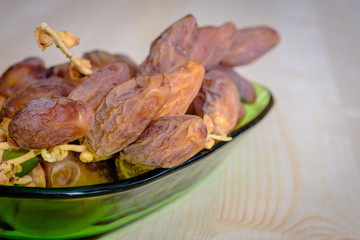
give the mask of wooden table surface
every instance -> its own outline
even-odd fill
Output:
[[[272,90],[277,103],[270,115],[247,135],[229,154],[230,158],[219,172],[187,195],[128,228],[115,231],[100,237],[100,239],[227,239],[360,239],[360,148],[356,147],[360,139],[360,26],[360,1],[245,1],[241,0],[225,1],[174,1],[170,0],[148,1],[131,0],[127,1],[16,1],[0,0],[0,72],[4,70],[11,64],[31,55],[42,56],[48,66],[66,61],[65,57],[55,48],[50,48],[43,53],[35,44],[33,32],[42,20],[58,30],[67,30],[75,33],[81,38],[80,45],[74,48],[74,53],[80,56],[83,52],[98,49],[129,54],[139,64],[147,55],[151,41],[170,24],[187,14],[191,13],[197,18],[199,25],[218,25],[231,20],[238,28],[256,25],[269,25],[276,29],[281,37],[281,43],[276,48],[255,63],[236,69],[247,78],[265,85]]]

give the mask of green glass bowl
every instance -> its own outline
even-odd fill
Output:
[[[4,238],[27,239],[45,238],[50,239],[67,239],[91,236],[103,233],[126,225],[158,209],[187,192],[204,179],[220,166],[230,148],[238,143],[241,135],[265,117],[272,107],[274,102],[272,95],[269,90],[262,86],[254,83],[257,94],[257,99],[255,103],[245,105],[247,112],[246,116],[230,135],[234,139],[229,142],[220,142],[211,149],[202,151],[184,163],[171,169],[156,169],[136,177],[114,183],[80,187],[62,188],[33,188],[0,186],[0,236]]]

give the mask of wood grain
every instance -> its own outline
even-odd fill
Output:
[[[37,47],[33,38],[33,30],[43,20],[60,30],[65,29],[80,35],[81,43],[73,52],[79,55],[86,51],[100,49],[128,54],[137,62],[141,62],[147,54],[151,41],[172,22],[189,13],[193,13],[201,25],[220,25],[227,21],[232,21],[239,27],[261,24],[272,26],[280,33],[281,39],[280,45],[258,61],[237,69],[245,77],[268,86],[275,96],[276,104],[270,115],[242,139],[224,159],[225,165],[217,174],[184,197],[127,228],[117,230],[104,235],[98,239],[138,240],[145,239],[218,239],[360,239],[360,152],[358,145],[360,138],[360,67],[360,27],[360,1],[280,1],[181,1],[126,1],[18,1],[0,0],[0,48],[1,52],[0,71],[4,71],[8,65],[31,55],[42,56],[49,66],[67,60],[54,48],[42,53]]]

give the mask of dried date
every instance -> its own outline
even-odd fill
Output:
[[[200,117],[191,115],[184,115],[175,117],[166,116],[153,120],[146,129],[135,142],[123,149],[120,153],[121,158],[131,163],[134,163],[165,168],[170,168],[180,164],[193,156],[201,150],[205,144],[207,137],[207,130],[204,122]]]
[[[142,133],[149,123],[168,99],[170,95],[170,86],[165,76],[158,74],[159,75],[140,76],[127,81],[117,86],[107,94],[95,113],[95,123],[92,129],[86,136],[86,141],[92,151],[101,158],[106,158],[121,150],[128,145],[137,139],[138,136]]]
[[[66,97],[72,91],[71,87],[65,84],[57,84],[61,83],[62,79],[55,77],[50,77],[50,78],[39,81],[29,86],[24,89],[20,90],[14,95],[8,99],[6,101],[3,106],[1,110],[1,117],[12,118],[17,110],[24,104],[29,101],[37,98],[46,97],[53,97],[62,96]]]
[[[139,67],[138,75],[148,75],[154,73],[164,73],[183,58],[190,55],[193,43],[198,33],[198,28],[196,20],[192,15],[188,15],[183,18],[177,21],[168,28],[156,39],[155,39],[151,45],[149,56],[146,59]]]
[[[86,78],[86,77],[79,79],[75,79],[77,80],[72,79],[70,75],[70,63],[61,63],[63,64],[56,65],[51,67],[47,69],[45,74],[47,78],[53,77],[57,77],[62,78],[64,82],[68,85],[72,86],[73,88],[82,83]]]
[[[132,78],[136,75],[137,69],[137,65],[132,59],[125,55],[119,54],[111,54],[107,52],[98,50],[93,50],[95,51],[89,52],[84,54],[83,58],[87,59],[91,62],[92,70],[96,71],[111,64],[119,62],[121,63],[125,63],[127,64],[129,68],[130,78]]]
[[[7,98],[1,95],[0,96],[0,111],[1,109],[2,108],[4,103],[6,102]],[[0,113],[0,119],[1,121],[1,117],[2,117]]]
[[[19,90],[25,86],[29,85],[35,81],[39,78],[43,77],[45,70],[44,62],[39,58],[31,57],[24,60],[9,67],[3,74],[0,78],[0,94],[6,98],[10,97]]]
[[[73,84],[67,79],[61,77],[55,76],[50,76],[43,78],[39,78],[36,82],[29,86],[30,87],[33,85],[41,84],[45,84],[58,85],[63,87],[66,91],[70,93],[74,88],[74,84]],[[74,82],[73,80],[72,82]]]
[[[256,93],[255,89],[251,83],[246,79],[240,75],[232,68],[219,65],[220,66],[215,67],[216,70],[221,71],[227,74],[236,86],[239,92],[241,101],[245,102],[246,103],[253,103],[256,99]]]
[[[221,71],[215,69],[206,73],[204,79],[202,86],[198,94],[194,100],[194,106],[196,114],[202,117],[206,114],[213,122],[214,126],[214,133],[220,135],[225,135],[234,128],[239,118],[238,114],[241,106],[239,93],[235,85],[231,80],[228,75]]]
[[[219,27],[211,26],[203,27],[199,28],[199,32],[193,46],[190,56],[190,58],[195,60],[202,64],[207,70],[212,68],[216,66],[224,56],[229,49],[235,37],[236,33],[236,28],[234,24],[230,23],[226,23]]]
[[[129,69],[128,65],[124,63],[115,63],[102,68],[95,72],[88,77],[84,82],[79,85],[70,93],[69,98],[88,103],[95,111],[101,102],[111,89],[122,83],[130,79]]]
[[[89,105],[64,97],[49,97],[34,99],[28,102],[21,107],[10,122],[9,125],[9,136],[19,147],[26,149],[46,149],[54,147],[61,144],[73,141],[83,136],[89,131],[93,124],[94,120],[94,113],[92,109]]]
[[[185,114],[191,103],[200,89],[203,79],[205,71],[202,65],[190,59],[184,59],[169,69],[165,74],[170,84],[171,88],[171,94],[168,100],[155,117],[156,118],[166,115],[169,116],[179,116]]]
[[[257,59],[263,55],[275,46],[279,41],[279,36],[275,30],[269,27],[263,26],[254,27],[244,28],[237,31],[236,36],[230,48],[227,52],[223,59],[221,60],[221,64],[227,66],[239,66],[247,64]]]

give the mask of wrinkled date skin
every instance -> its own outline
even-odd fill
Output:
[[[198,94],[194,100],[194,106],[196,114],[202,117],[207,114],[213,122],[214,126],[214,134],[225,135],[233,129],[238,121],[239,117],[238,115],[241,108],[240,104],[241,104],[238,90],[227,74],[225,74],[221,71],[215,70],[211,70],[205,74],[204,80],[201,88]]]
[[[196,20],[192,15],[188,15],[173,24],[167,29],[151,44],[150,53],[146,60],[140,65],[138,71],[138,75],[148,75],[154,73],[164,73],[183,58],[190,55],[193,43],[198,33],[198,28]]]
[[[99,50],[94,50],[94,51],[83,54],[83,58],[87,59],[91,62],[92,70],[96,71],[111,64],[119,62],[121,63],[125,63],[127,64],[129,68],[130,78],[131,78],[135,77],[137,70],[137,64],[131,59],[128,56],[120,54],[111,54],[107,52]]]
[[[219,65],[220,66],[218,66],[212,69],[215,69],[219,71],[221,71],[227,74],[236,86],[240,94],[240,98],[242,102],[247,103],[251,103],[255,102],[256,98],[256,93],[255,89],[251,83],[246,79],[240,75],[232,68]]]
[[[44,62],[39,58],[31,57],[24,60],[9,67],[3,74],[0,78],[0,95],[1,95],[7,98],[10,97],[19,90],[25,86],[29,85],[45,74],[45,69]]]
[[[237,31],[235,25],[231,23],[226,23],[219,27],[211,26],[203,27],[199,28],[199,32],[193,46],[190,58],[200,63],[204,66],[206,70],[210,69],[216,66],[224,56],[229,49],[235,37]]]
[[[95,111],[101,102],[111,89],[122,83],[126,81],[130,78],[128,65],[124,63],[116,63],[107,66],[95,72],[88,77],[84,82],[79,85],[70,93],[69,98],[88,103]]]
[[[106,183],[112,182],[116,180],[116,174],[114,170],[114,164],[112,160],[105,161],[99,162],[88,163],[84,163],[79,160],[79,153],[69,152],[68,156],[64,160],[56,162],[49,162],[43,161],[41,164],[45,173],[46,187],[70,187],[90,185]]]
[[[207,139],[207,130],[204,122],[200,117],[191,115],[184,115],[175,117],[166,116],[153,120],[146,129],[135,142],[128,146],[120,152],[120,156],[127,161],[131,163],[138,163],[150,166],[169,168],[176,166],[192,157],[202,149]]]
[[[50,97],[46,98],[38,98],[30,101],[23,105],[15,115],[9,124],[9,137],[16,142],[17,145],[25,149],[46,149],[54,147],[58,145],[73,141],[83,136],[89,131],[93,124],[94,120],[94,113],[92,109],[89,105],[64,97]]]
[[[53,77],[37,82],[22,90],[20,90],[14,95],[8,99],[4,104],[1,110],[1,117],[12,118],[17,110],[24,104],[29,101],[37,98],[46,97],[54,97],[61,96],[66,97],[70,93],[72,89],[70,86],[62,84],[57,84],[57,82],[61,83],[61,79],[56,77]]]
[[[165,76],[158,74],[159,75],[142,76],[134,78],[119,85],[109,92],[98,108],[95,114],[95,123],[91,131],[87,134],[86,139],[87,143],[92,151],[101,157],[105,157],[110,156],[119,151],[137,139],[137,138],[144,130],[168,99],[171,91],[170,86]]]
[[[275,46],[276,46],[280,39],[279,36],[275,30],[269,27],[263,26],[256,27],[252,27],[241,29],[237,31],[235,39],[224,57],[221,61],[221,64],[227,66],[239,66],[244,65],[250,63],[259,58]]]
[[[200,89],[203,79],[205,71],[204,67],[200,64],[190,59],[184,59],[169,69],[165,74],[170,84],[171,88],[171,93],[170,97],[155,117],[156,118],[166,115],[169,116],[179,116],[185,114],[191,103]]]

